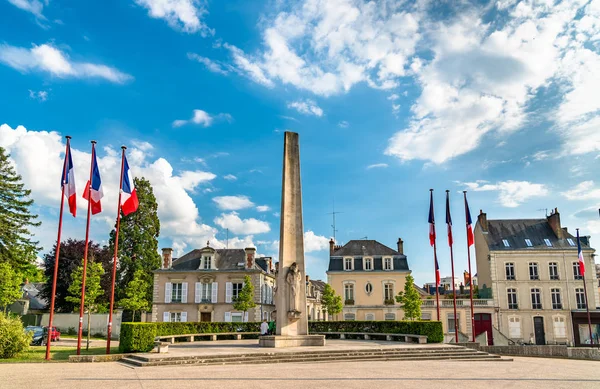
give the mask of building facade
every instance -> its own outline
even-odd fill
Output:
[[[306,279],[307,308],[308,318],[309,321],[323,321],[327,320],[327,316],[326,308],[322,304],[322,299],[324,288],[326,283],[320,280],[312,280],[307,274]]]
[[[475,230],[475,245],[480,297],[492,297],[497,316],[494,325],[502,333],[515,342],[542,344],[576,344],[589,342],[587,324],[582,333],[580,324],[574,326],[572,318],[585,311],[583,280],[579,273],[577,239],[561,226],[559,213],[556,208],[549,217],[542,219],[489,220],[484,212],[480,212]],[[586,281],[589,308],[593,311],[598,305],[598,290],[593,258],[594,250],[590,248],[588,238],[584,236],[581,240],[586,270]]]
[[[259,321],[264,318],[270,320],[274,309],[275,276],[271,257],[256,257],[256,248],[236,249],[214,249],[207,243],[206,247],[194,250],[176,259],[172,259],[172,249],[168,248],[163,249],[163,260],[161,268],[154,271],[154,281],[152,315],[152,321],[191,322],[201,321],[224,322]],[[234,310],[233,302],[242,288],[246,274],[249,276],[254,287],[254,300],[256,307],[246,313]]]

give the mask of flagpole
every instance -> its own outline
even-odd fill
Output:
[[[456,297],[456,292],[455,277],[453,255],[453,240],[449,240],[449,244],[451,260],[452,287],[453,291],[453,306],[454,314],[455,336],[455,343],[459,343],[458,334],[459,321],[457,316]],[[447,200],[447,215],[450,215],[449,202],[449,190],[446,190]],[[449,225],[448,223],[449,233],[451,233],[451,220]]]
[[[79,317],[79,322],[77,344],[77,355],[80,355],[81,351],[81,345],[83,325],[83,319],[85,299],[85,291],[86,281],[87,265],[89,242],[89,238],[90,216],[92,199],[91,194],[93,167],[96,141],[92,140],[92,151],[90,168],[89,183],[86,188],[88,192],[87,194],[88,200],[86,231],[83,265],[83,269],[81,293],[81,297]]]
[[[475,322],[474,317],[473,294],[473,278],[471,268],[471,260],[469,238],[469,213],[467,199],[466,195],[467,191],[463,191],[465,204],[466,225],[467,235],[467,246],[468,262],[468,266],[470,289],[470,309],[472,328],[472,341],[475,342]]]
[[[587,290],[585,279],[585,272],[582,272],[582,277],[584,289],[584,292],[586,307],[588,323],[589,332],[590,340],[590,344],[593,345],[594,343],[592,328],[591,319],[589,308]],[[578,249],[581,250],[582,256],[582,260],[583,258],[583,252],[581,248],[581,246],[579,234],[579,227],[575,230],[577,231]],[[584,270],[585,268],[585,263],[584,265]]]
[[[436,236],[434,235],[433,245],[434,257],[434,268],[436,299],[436,304],[437,320],[440,321],[440,315],[439,292],[438,274],[437,255],[437,251]],[[430,200],[433,205],[433,189],[430,189]],[[435,228],[435,223],[433,223],[434,225],[434,230]]]
[[[59,258],[61,242],[62,223],[64,203],[64,196],[68,162],[71,136],[66,135],[66,142],[65,161],[63,167],[62,181],[61,198],[61,202],[59,214],[59,222],[58,226],[56,250],[51,297],[49,321],[48,328],[48,335],[45,358],[47,360],[51,359],[50,353],[52,333],[55,299],[57,281]]]
[[[125,154],[126,146],[122,146],[122,156],[121,171],[119,185],[118,205],[117,216],[115,239],[115,243],[113,259],[113,265],[111,287],[111,295],[110,304],[108,325],[107,332],[107,339],[106,354],[110,354],[110,349],[112,329],[112,323],[114,302],[115,286],[116,274],[117,266],[118,250],[121,208],[121,198],[122,188],[124,169],[124,158]]]

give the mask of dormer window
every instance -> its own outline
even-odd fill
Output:
[[[573,240],[574,239],[568,238],[567,237],[567,241],[570,246],[575,246],[575,244]]]
[[[393,270],[393,263],[392,258],[391,258],[387,257],[389,258],[384,258],[384,270],[389,271]]]
[[[345,271],[349,271],[353,270],[353,258],[345,258],[344,261],[344,269]]]
[[[202,268],[205,270],[209,270],[213,268],[212,265],[212,257],[210,256],[204,256],[202,260]]]
[[[509,241],[505,239],[502,240],[502,241],[504,245],[504,247],[510,247]]]
[[[373,270],[373,259],[371,258],[365,258],[364,261],[364,270],[369,271]]]
[[[525,244],[526,242],[527,247],[532,247],[532,243],[530,239],[525,239]]]
[[[550,240],[546,238],[545,237],[544,241],[547,247],[552,247],[552,244]]]

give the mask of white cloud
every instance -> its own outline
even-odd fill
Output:
[[[228,214],[222,214],[214,219],[214,223],[224,229],[229,229],[232,233],[242,235],[251,235],[269,232],[270,228],[269,223],[252,218],[246,219],[240,218],[237,212],[232,212]]]
[[[367,166],[367,169],[380,168],[387,168],[388,166],[388,164],[386,163],[378,163],[376,164],[372,164]]]
[[[99,78],[107,80],[111,82],[121,84],[133,80],[132,76],[122,72],[115,68],[100,64],[72,61],[69,56],[57,48],[49,44],[35,45],[30,49],[7,45],[8,44],[0,44],[0,62],[17,70],[23,73],[31,71],[37,71],[46,72],[58,78]]]
[[[182,171],[175,173],[171,164],[165,158],[150,159],[146,151],[138,148],[134,145],[127,150],[128,161],[134,177],[144,177],[150,181],[158,204],[158,215],[161,222],[161,237],[194,240],[212,239],[217,232],[215,228],[199,223],[199,211],[190,194],[200,186],[210,182],[216,177],[213,173],[202,171]],[[24,183],[32,192],[36,205],[54,213],[60,201],[61,194],[58,178],[62,169],[64,154],[63,138],[57,132],[35,131],[28,130],[21,126],[13,128],[3,123],[0,127],[0,146],[5,148],[9,152]],[[114,224],[117,199],[120,168],[120,155],[111,146],[97,147],[98,161],[103,184],[103,212],[91,220],[103,222],[104,229],[94,228],[97,234],[105,238]],[[90,152],[72,147],[72,151],[78,195],[77,200],[79,211],[77,219],[82,220],[87,204],[80,196],[87,180],[89,169]],[[43,244],[48,249],[51,245],[51,240]],[[44,236],[45,231],[36,231],[36,234]]]
[[[44,2],[37,0],[8,0],[8,2],[21,9],[34,15],[38,18],[42,20],[46,19],[42,13],[44,5],[48,5],[49,0],[45,0]]]
[[[28,90],[30,99],[31,98],[37,100],[41,102],[45,102],[47,100],[48,96],[48,91],[38,91]]]
[[[306,253],[311,252],[329,250],[329,241],[328,237],[316,235],[313,231],[309,230],[304,232],[304,250]]]
[[[237,180],[237,177],[235,175],[229,174],[227,176],[226,174],[223,178],[229,181],[233,181]]]
[[[393,94],[391,95],[386,99],[393,101],[397,100],[398,98],[399,100],[399,95],[397,94]]]
[[[463,184],[470,190],[475,191],[494,191],[499,192],[498,196],[498,200],[502,206],[512,208],[519,206],[522,203],[534,197],[539,197],[546,196],[548,193],[546,186],[542,184],[537,184],[526,181],[509,181],[499,182],[495,184],[491,184],[486,181],[467,182]]]
[[[145,152],[147,152],[155,148],[154,147],[154,146],[148,142],[147,141],[133,140],[132,143],[134,147],[141,150]]]
[[[213,200],[217,205],[218,208],[222,210],[230,210],[234,211],[252,207],[255,205],[247,196],[240,195],[236,196],[224,196],[214,197]]]
[[[202,64],[210,71],[214,73],[222,74],[223,75],[227,75],[232,69],[231,65],[223,63],[219,61],[215,61],[205,57],[199,55],[194,53],[188,53],[187,55],[189,59],[194,60]]]
[[[209,114],[205,111],[198,109],[194,109],[192,118],[188,120],[184,120],[180,119],[174,121],[172,124],[173,127],[180,127],[189,124],[195,124],[200,125],[204,127],[209,127],[217,121],[223,121],[232,122],[233,120],[232,116],[227,113],[221,113],[214,116]]]
[[[224,44],[224,47],[229,50],[233,58],[234,63],[242,74],[246,76],[255,82],[267,87],[272,88],[274,84],[265,74],[260,66],[250,61],[239,48],[228,44]]]
[[[339,127],[342,128],[348,128],[349,126],[350,125],[348,121],[340,121],[338,124]]]
[[[261,206],[257,206],[256,209],[259,212],[267,212],[271,210],[271,208],[267,205],[259,205]]]
[[[300,100],[288,103],[288,108],[292,108],[296,109],[300,113],[307,115],[313,115],[319,117],[323,116],[323,110],[318,106],[314,100],[307,99],[305,100]]]
[[[147,9],[150,17],[164,19],[172,28],[183,31],[187,33],[194,33],[198,32],[203,36],[214,35],[214,31],[209,28],[202,20],[203,16],[208,13],[203,1],[199,0],[134,0],[137,4]]]
[[[600,200],[600,188],[596,188],[594,182],[590,180],[591,181],[584,181],[580,183],[572,189],[561,193],[565,197],[570,200]]]

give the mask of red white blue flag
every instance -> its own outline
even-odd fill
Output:
[[[135,187],[134,186],[134,181],[131,175],[126,157],[124,154],[123,167],[123,176],[121,198],[121,208],[124,215],[126,216],[134,212],[138,209],[139,203]]]
[[[446,195],[446,220],[448,231],[448,240],[449,246],[453,246],[452,225],[452,221],[450,212],[449,193],[447,190]]]
[[[578,255],[579,267],[580,275],[584,277],[585,270],[585,266],[583,252],[581,246],[580,240],[579,231],[577,231],[577,235]]]
[[[88,194],[91,196],[91,209],[92,215],[102,212],[101,201],[102,196],[103,198],[103,193],[102,184],[96,157],[95,148],[92,148],[92,172],[91,183],[88,179],[85,190],[83,194],[83,198],[89,201]]]
[[[430,201],[429,216],[428,220],[429,224],[429,235],[430,245],[434,247],[436,237],[435,228],[434,210],[433,203],[433,195],[430,191]],[[435,266],[436,286],[440,286],[440,274],[438,262],[437,255],[434,256]]]
[[[474,236],[472,226],[472,221],[469,208],[468,202],[465,193],[465,205],[466,219],[467,237],[468,247],[469,247],[474,244]]]
[[[75,218],[77,209],[76,204],[76,188],[75,183],[74,170],[71,151],[69,142],[67,144],[67,149],[64,162],[63,169],[63,176],[61,180],[61,186],[64,187],[64,194],[68,201],[69,207],[69,211]]]

